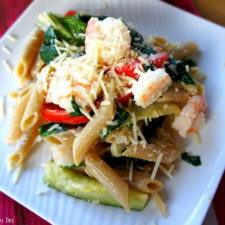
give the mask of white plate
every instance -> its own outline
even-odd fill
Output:
[[[13,50],[13,54],[9,56],[1,50],[0,61],[6,59],[14,66],[27,39],[34,27],[33,21],[40,12],[47,11],[64,14],[68,9],[84,10],[90,13],[97,13],[119,17],[123,17],[128,22],[132,22],[139,31],[145,35],[151,34],[163,36],[171,41],[182,41],[191,40],[196,42],[201,50],[197,56],[199,65],[208,75],[205,85],[206,89],[206,98],[208,102],[207,123],[201,133],[202,144],[197,146],[191,138],[185,149],[201,156],[203,166],[193,167],[181,161],[173,180],[166,181],[163,196],[168,206],[168,216],[162,219],[151,200],[142,212],[132,211],[129,215],[123,209],[107,206],[92,204],[88,202],[70,197],[51,189],[46,194],[39,196],[35,194],[43,185],[42,181],[43,169],[40,164],[50,159],[48,149],[43,148],[33,153],[17,185],[12,184],[12,176],[8,173],[5,161],[7,154],[12,151],[12,147],[7,145],[4,140],[9,129],[9,124],[11,115],[10,108],[13,102],[6,97],[8,92],[18,86],[15,76],[7,72],[3,64],[0,64],[0,96],[6,100],[6,117],[0,123],[1,150],[0,159],[0,174],[1,180],[0,189],[16,200],[52,223],[60,225],[80,224],[84,225],[115,224],[132,225],[151,224],[156,221],[158,225],[169,224],[178,225],[183,224],[188,225],[201,224],[206,213],[224,169],[225,161],[224,136],[225,132],[224,112],[225,92],[225,69],[223,65],[225,61],[225,29],[202,19],[158,1],[148,0],[137,1],[133,0],[120,0],[108,1],[108,8],[104,8],[104,1],[80,0],[66,0],[62,1],[40,0],[33,3],[0,41],[0,46],[5,45]],[[7,39],[8,33],[18,36],[18,41],[14,43]]]

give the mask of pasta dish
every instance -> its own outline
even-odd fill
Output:
[[[15,144],[15,152],[8,158],[9,169],[22,168],[37,141],[43,140],[49,144],[52,160],[45,164],[44,182],[51,187],[70,195],[97,203],[122,207],[129,213],[130,209],[142,210],[151,196],[162,215],[166,214],[166,205],[158,193],[165,188],[161,177],[166,176],[172,180],[176,165],[180,158],[197,167],[201,162],[200,157],[188,154],[182,150],[176,141],[176,136],[186,137],[194,134],[199,143],[199,131],[204,125],[205,121],[206,101],[204,97],[204,87],[199,83],[203,77],[195,61],[189,56],[198,50],[198,46],[190,41],[186,42],[172,43],[161,37],[153,36],[144,37],[131,25],[119,18],[92,15],[70,11],[64,16],[57,15],[52,13],[43,13],[39,15],[36,21],[37,28],[23,52],[16,68],[17,75],[22,87],[8,94],[16,101],[7,143]]]

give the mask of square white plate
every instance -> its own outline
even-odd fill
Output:
[[[52,223],[60,225],[80,224],[84,225],[115,224],[131,225],[152,224],[155,220],[158,225],[170,224],[177,225],[197,225],[201,224],[209,206],[224,170],[225,162],[224,136],[225,132],[224,110],[225,96],[225,66],[225,29],[219,26],[158,1],[152,0],[116,0],[112,1],[72,0],[57,1],[49,0],[37,0],[31,5],[0,41],[0,46],[5,45],[14,51],[10,56],[1,50],[0,57],[0,96],[5,98],[6,116],[0,123],[0,143],[1,147],[0,164],[1,190],[16,200]],[[15,66],[26,41],[34,28],[34,21],[39,12],[48,11],[64,14],[68,9],[84,10],[92,14],[97,13],[119,17],[123,17],[125,21],[133,23],[138,30],[144,35],[152,34],[162,36],[173,42],[191,40],[197,43],[200,48],[200,53],[196,55],[197,61],[201,69],[207,72],[207,78],[205,82],[206,96],[208,102],[207,123],[201,133],[202,144],[198,145],[190,138],[185,150],[201,156],[203,166],[193,167],[185,162],[181,162],[173,179],[165,182],[166,187],[163,196],[168,206],[168,216],[162,219],[151,200],[142,212],[131,211],[129,215],[122,209],[108,206],[92,204],[88,202],[70,197],[51,189],[46,194],[39,196],[35,194],[43,185],[42,181],[43,171],[41,164],[50,159],[48,149],[43,147],[34,152],[26,165],[21,178],[16,185],[12,183],[12,175],[8,173],[6,165],[6,156],[13,150],[12,146],[7,145],[4,141],[9,129],[11,115],[10,110],[13,101],[6,97],[8,92],[18,86],[15,76],[7,71],[2,63],[2,59],[7,59],[11,65]],[[8,33],[18,36],[18,41],[14,43],[7,38]],[[108,2],[108,8],[104,8],[104,2]]]

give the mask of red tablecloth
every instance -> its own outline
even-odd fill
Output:
[[[41,218],[27,209],[4,194],[0,192],[0,225],[6,225],[10,224],[17,225],[48,225],[49,223],[45,221]],[[33,0],[0,0],[0,38],[4,33],[13,23],[20,15],[24,10]],[[218,222],[219,225],[225,225],[225,175],[224,175],[221,181],[213,201],[213,204]],[[198,13],[192,1],[193,0],[165,0],[165,2],[169,3],[195,14],[199,14]]]

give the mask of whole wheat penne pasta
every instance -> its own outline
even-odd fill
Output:
[[[32,127],[37,123],[40,118],[41,114],[40,112],[43,104],[44,98],[42,89],[39,88],[37,84],[33,85],[31,95],[27,104],[27,106],[22,119],[21,124],[21,130],[24,131],[31,128]]]
[[[18,64],[16,68],[16,72],[19,79],[19,80],[23,86],[29,81],[32,79],[31,75],[30,70],[39,52],[39,50],[43,42],[44,36],[44,32],[39,29],[37,29],[29,40],[29,41],[23,52],[21,56]]]
[[[22,135],[23,131],[22,131],[20,126],[24,113],[26,109],[27,104],[31,95],[31,89],[32,85],[30,85],[28,86],[22,90],[21,89],[18,93],[16,104],[13,113],[10,130],[8,136],[6,140],[7,143],[14,143],[19,140],[19,139]]]
[[[13,170],[23,164],[31,152],[33,145],[39,133],[38,130],[38,128],[40,124],[40,122],[38,123],[30,129],[29,129],[25,132],[23,134],[20,139],[15,148],[16,149],[14,153],[8,158],[8,163],[10,171],[11,170]]]
[[[59,133],[55,133],[51,135],[45,137],[44,139],[51,144],[52,144],[51,150],[52,156],[53,159],[56,164],[62,166],[70,166],[74,165],[72,148],[75,137],[74,132],[71,131],[73,130],[68,130],[70,131],[67,131]]]
[[[160,212],[162,216],[165,216],[166,214],[167,207],[165,203],[163,201],[158,193],[153,193],[152,196],[154,202],[157,208]]]
[[[87,154],[85,162],[89,172],[104,186],[119,203],[120,203],[129,213],[130,209],[129,188],[127,183],[120,178],[118,174],[93,151],[91,151]]]
[[[31,69],[31,75],[33,79],[37,77],[37,75],[41,70],[44,66],[45,64],[41,58],[39,57],[41,56],[38,56],[35,61]]]
[[[72,153],[72,149],[74,138],[75,140],[75,135],[73,131],[71,130],[67,130],[69,131],[65,131],[60,133],[54,133],[48,136],[44,137],[44,141],[45,140],[51,144],[57,146],[57,147],[70,148]]]
[[[109,121],[113,118],[115,109],[114,105],[114,101],[112,97],[110,97],[109,100],[110,105],[104,105],[100,106],[98,115],[95,115],[93,121],[89,121],[87,124],[76,138],[74,141],[73,146],[73,155],[75,164],[78,165],[83,161],[87,153],[88,152],[99,137],[99,132],[107,125],[107,121]]]
[[[179,157],[180,157],[181,151],[178,147],[164,147],[153,144],[147,144],[145,149],[141,145],[133,146],[128,147],[122,154],[122,156],[131,157],[142,159],[149,161],[157,161],[157,159],[160,153],[164,154],[163,155],[161,162],[161,163],[170,164],[174,161]]]
[[[192,54],[198,50],[198,45],[193,42],[187,41],[189,42],[183,42],[175,43],[175,47],[171,49],[170,54],[171,57],[176,60],[182,59]]]
[[[147,193],[154,193],[159,191],[163,189],[164,187],[163,183],[160,181],[156,179],[151,180],[150,176],[145,173],[137,171],[133,171],[132,178],[132,180],[129,180],[129,171],[123,170],[116,170],[120,177],[126,181],[130,187]]]

